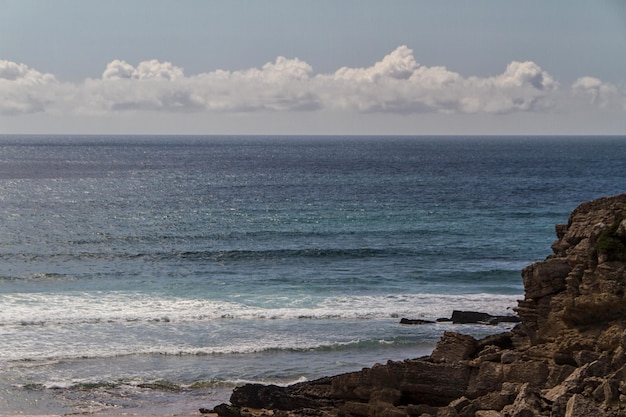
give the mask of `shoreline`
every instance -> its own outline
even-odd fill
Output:
[[[119,390],[102,384],[94,390],[78,388],[49,388],[38,390],[16,391],[17,396],[12,397],[17,406],[0,411],[1,416],[38,417],[57,417],[80,416],[109,417],[181,417],[207,415],[199,412],[200,409],[213,409],[218,405],[229,401],[230,397],[236,388],[246,384],[243,380],[238,385],[218,386],[196,390],[179,390],[169,391],[166,384],[159,384],[165,389]],[[502,323],[491,325],[479,323],[453,324],[452,319],[421,325],[404,325],[398,317],[389,319],[387,323],[402,328],[402,332],[412,334],[429,329],[438,333],[437,341],[444,332],[452,330],[469,332],[477,336],[510,330],[512,323]],[[408,357],[415,358],[430,354],[436,345],[436,340],[425,350],[426,344],[412,345],[408,348],[404,347],[393,356],[385,355],[366,364],[351,367],[347,369],[326,369],[326,372],[309,375],[307,379],[297,378],[301,381],[312,381],[320,377],[354,371],[391,360],[401,360]],[[275,362],[279,365],[282,360],[291,361],[291,356]],[[235,361],[230,364],[235,369],[239,364]],[[332,363],[334,355],[331,351],[331,358],[325,358]],[[277,384],[281,386],[292,385],[298,381],[287,384]],[[41,404],[49,404],[48,411]],[[12,389],[20,390],[15,384]]]
[[[525,293],[516,310],[521,322],[510,331],[478,339],[458,332],[446,332],[430,355],[416,359],[406,359],[286,387],[252,384],[235,389],[229,403],[221,404],[211,410],[222,417],[251,417],[250,409],[258,409],[257,417],[270,417],[278,414],[282,417],[362,417],[366,416],[421,417],[506,417],[516,416],[622,417],[626,414],[626,220],[626,193],[580,204],[569,216],[568,223],[555,225],[557,240],[551,246],[553,254],[522,269]]]

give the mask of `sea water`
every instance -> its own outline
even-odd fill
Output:
[[[428,354],[444,330],[454,330],[480,337],[511,326],[437,324],[412,326],[398,324],[401,317],[433,320],[450,316],[454,309],[510,315],[523,293],[520,269],[550,254],[555,224],[567,222],[567,216],[580,202],[626,191],[626,137],[356,137],[0,136],[0,415],[86,413],[102,415],[183,415],[227,400],[233,387],[248,382],[287,384]]]

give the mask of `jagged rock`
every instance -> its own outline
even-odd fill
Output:
[[[469,378],[469,367],[462,364],[437,364],[421,360],[411,360],[407,361],[390,363],[385,367],[373,367],[370,375],[376,386],[397,387],[403,394],[406,403],[433,405],[438,406],[447,404],[452,400],[463,395],[468,384]]]
[[[487,336],[477,341],[477,348],[480,352],[485,346],[496,346],[502,349],[512,349],[514,344],[513,343],[513,332],[506,332]]]
[[[491,410],[500,411],[515,398],[510,396],[510,394],[506,391],[493,391],[475,399],[467,406],[463,408],[460,414],[462,415],[473,414],[480,410]]]
[[[546,382],[545,389],[550,389],[562,383],[567,377],[571,375],[576,368],[571,365],[560,365],[555,363],[550,369],[550,373]]]
[[[479,367],[481,363],[486,361],[495,362],[501,362],[502,354],[502,349],[496,346],[490,345],[482,349],[478,354],[473,357],[469,363],[471,367]]]
[[[553,403],[564,397],[568,398],[575,393],[581,392],[583,388],[583,383],[588,374],[591,364],[587,364],[573,371],[561,384],[554,387],[547,391],[544,395],[545,399]]]
[[[273,385],[251,384],[247,384],[237,388],[233,392],[230,399],[232,405],[241,407],[289,410],[312,408],[330,407],[336,405],[332,398],[330,378],[322,378],[317,380],[306,383],[300,383],[285,387]]]
[[[580,394],[574,394],[568,401],[566,406],[565,417],[588,417],[592,416],[597,417],[602,417],[607,415],[601,409],[597,407],[589,400]]]
[[[473,399],[492,391],[500,390],[502,382],[504,381],[504,373],[502,364],[493,362],[486,361],[481,363],[477,373],[470,381],[468,388],[465,394],[469,398]]]
[[[541,400],[539,394],[538,389],[528,383],[524,383],[520,388],[518,393],[514,401],[511,405],[505,407],[503,414],[508,417],[532,417],[540,415],[541,411]]]
[[[476,339],[471,336],[448,331],[443,334],[441,341],[440,339],[431,355],[431,359],[435,362],[458,362],[469,358],[476,353],[477,345]]]
[[[388,363],[359,371],[285,387],[249,385],[234,389],[230,405],[216,406],[214,411],[222,417],[247,417],[251,409],[260,409],[258,416],[290,417],[311,416],[325,417],[422,416],[452,417],[603,416],[609,417],[626,416],[626,194],[583,203],[570,214],[567,224],[555,226],[557,241],[552,244],[553,255],[522,269],[525,294],[516,311],[521,322],[511,331],[478,340],[458,333],[446,332],[430,357]],[[454,311],[453,320],[458,323],[487,323],[495,317],[484,313]]]
[[[450,407],[454,408],[457,412],[468,406],[471,402],[467,397],[463,396],[461,397],[456,399],[449,403],[448,407]]]

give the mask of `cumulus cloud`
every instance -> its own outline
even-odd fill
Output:
[[[411,113],[420,112],[507,113],[517,111],[545,110],[550,107],[550,92],[558,89],[558,83],[548,73],[532,62],[511,62],[502,74],[487,78],[471,77],[465,78],[459,74],[442,66],[430,67],[420,65],[415,59],[411,50],[405,46],[401,46],[369,68],[341,68],[331,77],[335,82],[331,91],[341,91],[349,93],[341,96],[328,97],[328,102],[336,104],[340,107],[362,111],[377,111]],[[341,83],[340,89],[335,88]]]
[[[626,108],[626,94],[620,92],[617,86],[613,84],[603,82],[597,78],[588,76],[577,79],[572,86],[572,92],[575,97],[580,97],[588,101],[590,104],[598,106],[602,108],[615,104],[620,105]]]
[[[0,114],[14,114],[31,113],[44,111],[45,107],[52,102],[51,93],[51,86],[58,83],[52,74],[42,73],[31,68],[23,64],[4,60],[0,60]]]
[[[86,80],[78,84],[60,83],[50,74],[43,74],[22,64],[0,60],[0,92],[3,98],[0,109],[4,113],[18,113],[55,110],[68,112],[99,113],[138,111],[161,112],[210,112],[297,111],[338,110],[351,112],[412,114],[419,113],[503,114],[519,112],[565,112],[572,100],[588,106],[624,106],[625,92],[616,86],[591,77],[582,77],[569,88],[563,89],[553,76],[532,61],[514,61],[504,66],[502,73],[488,77],[464,76],[443,66],[424,66],[417,61],[412,50],[406,46],[401,46],[368,67],[358,68],[342,67],[333,73],[315,74],[311,65],[297,58],[280,57],[259,67],[233,71],[223,70],[187,75],[182,68],[171,63],[154,60],[140,62],[134,65],[121,60],[114,60],[107,64],[100,78]]]
[[[163,111],[233,111],[243,112],[262,110],[284,111],[291,110],[313,110],[321,107],[310,83],[313,68],[302,60],[279,57],[274,61],[260,67],[237,71],[220,70],[185,77],[183,69],[168,62],[161,62],[154,60],[141,62],[135,67],[123,61],[116,60],[109,63],[103,73],[101,79],[90,79],[85,82],[84,90],[90,99],[83,101],[83,111],[87,112],[132,110]]]
[[[119,60],[115,60],[109,63],[103,73],[102,78],[104,80],[135,79],[142,80],[168,80],[170,81],[183,78],[184,74],[183,69],[175,66],[169,62],[163,62],[153,59],[153,60],[141,62],[136,68],[124,61]]]
[[[522,62],[514,61],[507,66],[505,72],[501,75],[493,78],[494,82],[499,86],[507,88],[515,87],[520,88],[526,86],[541,90],[555,89],[559,86],[552,77],[547,72],[542,70],[537,64],[531,61]]]
[[[387,78],[394,79],[405,80],[409,78],[419,66],[415,60],[412,50],[405,46],[401,46],[372,66],[367,68],[353,68],[341,67],[334,75],[335,79],[357,81],[368,81],[372,82]]]

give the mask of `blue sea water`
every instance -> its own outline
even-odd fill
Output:
[[[101,415],[180,415],[227,400],[232,387],[249,381],[284,384],[355,370],[375,363],[427,355],[446,329],[482,336],[507,327],[449,325],[400,326],[400,317],[431,319],[449,316],[455,308],[510,315],[523,291],[519,269],[550,254],[555,224],[566,222],[568,214],[581,202],[626,191],[626,137],[366,137],[0,136],[0,415],[86,413]]]

